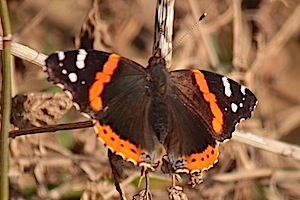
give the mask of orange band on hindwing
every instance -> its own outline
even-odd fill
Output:
[[[118,63],[121,57],[115,54],[111,54],[106,62],[103,67],[103,69],[101,72],[97,72],[95,78],[95,82],[93,83],[89,89],[89,97],[90,105],[94,111],[99,111],[103,109],[103,102],[101,96],[102,93],[106,83],[108,83],[111,81],[111,77],[118,66]]]
[[[98,138],[109,148],[114,152],[121,156],[128,161],[129,161],[136,165],[144,161],[142,158],[142,154],[144,153],[141,149],[134,144],[129,141],[130,140],[125,140],[121,139],[119,135],[113,131],[111,127],[108,125],[101,125],[97,122],[94,127],[98,135]]]
[[[205,101],[207,101],[209,103],[210,107],[210,109],[213,115],[212,124],[213,129],[217,134],[221,134],[223,130],[224,121],[223,118],[223,114],[220,108],[217,103],[217,100],[215,94],[211,93],[209,90],[209,88],[206,80],[203,73],[201,71],[197,70],[192,70],[194,74],[196,81],[197,84],[200,90],[203,94]]]
[[[207,170],[212,167],[218,161],[218,157],[219,153],[218,145],[217,143],[215,147],[214,147],[210,145],[202,152],[200,153],[195,153],[190,155],[186,157],[187,164],[186,168],[191,172],[196,171],[200,171]]]

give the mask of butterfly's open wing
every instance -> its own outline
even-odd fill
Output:
[[[145,93],[145,83],[146,71],[141,65],[117,55],[104,52],[80,49],[79,50],[55,53],[47,57],[45,70],[49,76],[48,80],[62,87],[72,97],[76,107],[85,115],[97,120],[95,127],[99,137],[109,148],[127,160],[137,164],[149,159],[145,154],[153,151],[155,141],[154,134],[149,133],[148,123],[145,119],[150,99]]]
[[[171,81],[175,88],[175,92],[178,93],[178,100],[186,104],[186,109],[191,110],[196,115],[199,120],[199,122],[204,124],[205,130],[217,140],[222,141],[226,139],[230,139],[235,128],[235,127],[241,120],[250,118],[252,112],[257,104],[257,100],[253,93],[244,86],[228,78],[218,74],[201,70],[181,70],[177,71],[171,72]]]
[[[174,157],[175,163],[177,157],[184,157],[187,163],[186,167],[183,161],[176,164],[175,168],[183,166],[190,171],[207,169],[217,161],[218,151],[217,141],[222,141],[231,137],[236,125],[240,120],[249,118],[253,109],[255,108],[257,102],[256,98],[251,91],[234,81],[223,76],[211,72],[196,70],[179,70],[170,73],[170,84],[172,88],[171,92],[168,94],[169,108],[171,112],[172,122],[172,132],[166,137],[165,144],[168,152],[174,153],[168,157]]]

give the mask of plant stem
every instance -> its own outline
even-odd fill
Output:
[[[9,167],[8,152],[9,131],[11,108],[11,36],[12,38],[11,31],[9,13],[7,4],[6,0],[1,0],[0,5],[0,11],[2,23],[3,33],[4,37],[3,38],[2,71],[2,89],[1,108],[1,112],[2,116],[1,123],[0,148],[0,200],[5,200],[9,199],[9,190],[8,171]]]

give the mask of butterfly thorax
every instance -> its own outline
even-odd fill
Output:
[[[167,86],[168,78],[169,74],[165,66],[165,61],[163,58],[159,57],[153,57],[149,59],[149,64],[147,68],[148,74],[148,81],[150,93],[151,97],[152,95],[153,100],[159,100],[157,101],[164,99],[167,90]]]

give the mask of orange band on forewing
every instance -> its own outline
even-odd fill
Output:
[[[214,118],[212,120],[212,126],[214,130],[217,134],[221,134],[223,130],[223,123],[224,125],[223,118],[223,114],[220,108],[217,104],[217,100],[215,95],[209,91],[209,88],[206,80],[203,73],[201,71],[197,70],[193,70],[194,75],[196,80],[196,82],[201,92],[203,92],[204,99],[209,103],[210,107],[212,113]]]
[[[97,97],[98,98],[94,98],[91,102],[90,100],[90,106],[96,111],[100,111],[103,106],[103,103],[101,98]]]
[[[109,125],[105,125],[101,126],[98,121],[95,125],[96,132],[98,133],[98,137],[102,140],[103,143],[109,147],[112,151],[116,152],[127,160],[133,162],[134,164],[138,164],[142,162],[143,161],[142,156],[143,151],[135,145],[130,142],[131,141],[121,139],[119,135],[118,135],[113,131]]]
[[[90,86],[89,91],[89,97],[90,105],[94,111],[99,111],[103,109],[103,102],[101,97],[105,84],[111,81],[111,77],[118,66],[118,63],[121,57],[115,54],[111,54],[106,62],[103,67],[103,69],[101,72],[97,72],[95,78],[95,82]]]
[[[186,166],[189,171],[192,172],[196,170],[203,171],[201,170],[206,170],[210,168],[218,161],[218,158],[219,150],[217,145],[214,149],[214,147],[209,145],[203,152],[199,153],[195,153],[191,155],[186,157],[187,165],[188,166]]]
[[[98,72],[97,71],[95,80],[105,82],[109,82],[110,80],[110,75],[108,75],[102,72]]]
[[[113,75],[114,72],[118,65],[119,59],[120,61],[120,56],[119,56],[116,54],[111,54],[108,59],[108,60],[104,65],[103,69],[103,73],[107,75],[111,75],[109,76]]]

